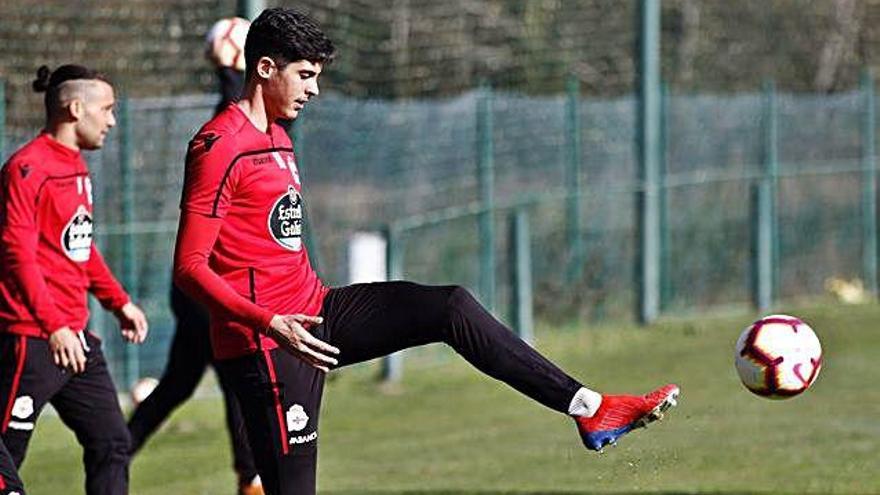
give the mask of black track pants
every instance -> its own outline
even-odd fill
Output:
[[[132,452],[136,453],[167,418],[170,414],[193,394],[206,369],[212,362],[208,316],[200,306],[173,286],[171,298],[171,306],[177,323],[165,370],[155,390],[137,407],[128,424],[132,439]],[[226,410],[226,420],[231,442],[234,466],[240,480],[251,480],[257,472],[246,434],[240,406],[235,396],[222,378],[219,380]]]
[[[448,344],[480,371],[502,381],[547,407],[566,414],[571,400],[581,385],[542,356],[489,314],[465,289],[455,286],[423,286],[406,281],[354,285],[330,290],[322,309],[323,323],[312,330],[315,335],[340,349],[339,367],[378,358],[400,350],[430,343],[441,342]],[[274,349],[235,359],[219,361],[216,368],[237,394],[242,406],[248,433],[259,471],[268,495],[307,495],[315,493],[315,472],[317,455],[318,421],[325,374],[282,350]]]
[[[0,495],[25,495],[23,485],[11,456],[2,441],[0,439]]]
[[[21,467],[38,416],[47,402],[51,403],[64,423],[73,430],[78,441],[83,447],[86,493],[90,495],[127,495],[130,438],[101,348],[100,340],[89,333],[84,333],[87,361],[85,371],[76,375],[64,370],[54,364],[47,340],[4,333],[0,333],[0,407],[4,413],[0,434],[16,466]]]

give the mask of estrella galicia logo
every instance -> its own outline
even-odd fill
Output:
[[[302,246],[301,240],[303,225],[303,202],[301,196],[292,185],[288,185],[288,191],[277,199],[273,206],[268,219],[268,227],[274,240],[287,249],[299,252]]]
[[[82,205],[80,205],[70,220],[62,231],[61,240],[62,247],[66,255],[72,260],[78,262],[85,262],[89,260],[93,234],[93,222],[92,217],[88,210]]]

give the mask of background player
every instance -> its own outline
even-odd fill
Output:
[[[221,98],[215,110],[215,115],[224,108],[230,102],[238,99],[244,84],[244,73],[245,67],[244,46],[250,23],[247,19],[236,17],[218,20],[211,28],[206,37],[206,57],[214,66]]]
[[[589,449],[600,449],[632,429],[658,418],[663,410],[675,404],[679,387],[670,384],[644,396],[604,396],[588,389],[556,367],[490,315],[467,291],[457,286],[425,286],[407,282],[393,282],[326,288],[312,269],[302,239],[304,227],[302,187],[289,137],[274,121],[281,118],[292,119],[319,90],[317,81],[326,63],[332,60],[335,48],[313,21],[297,11],[278,8],[264,11],[250,26],[245,52],[247,67],[244,96],[207,123],[189,145],[175,262],[175,279],[183,290],[205,302],[211,314],[212,344],[220,374],[231,384],[242,406],[252,448],[267,494],[307,494],[315,492],[319,410],[326,370],[375,358],[403,349],[434,342],[445,342],[483,373],[501,380],[550,409],[573,416],[584,443]]]
[[[208,314],[201,305],[187,296],[172,283],[171,294],[171,308],[177,323],[165,370],[159,383],[150,395],[137,407],[128,424],[132,440],[132,454],[136,453],[176,408],[193,394],[207,367],[212,361],[210,344]],[[244,56],[243,49],[249,21],[239,18],[219,20],[208,33],[206,56],[215,66],[219,83],[221,99],[215,113],[220,111],[238,98],[243,84]],[[238,480],[238,490],[241,495],[258,495],[263,493],[260,481],[246,435],[240,407],[235,396],[221,379],[220,384],[226,408],[226,420],[231,442],[234,466]],[[234,47],[241,47],[240,52],[235,52]]]
[[[64,423],[74,431],[84,451],[87,494],[127,494],[129,437],[98,337],[85,330],[88,319],[87,290],[118,318],[124,340],[135,343],[143,342],[148,330],[146,318],[114,278],[93,241],[92,182],[81,151],[101,148],[107,134],[114,125],[114,90],[104,76],[79,65],[63,65],[53,72],[41,66],[32,87],[45,94],[46,127],[38,136],[12,155],[0,174],[0,412],[0,433],[17,467],[21,465],[37,418],[46,402],[51,402]]]

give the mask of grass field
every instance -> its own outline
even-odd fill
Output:
[[[375,366],[361,366],[344,372],[328,386],[322,416],[319,484],[321,493],[343,494],[374,493],[466,494],[539,493],[791,493],[880,493],[880,309],[878,305],[851,307],[782,308],[806,318],[818,332],[825,348],[824,370],[812,390],[800,397],[778,403],[750,395],[739,383],[732,365],[732,348],[738,333],[755,315],[730,316],[666,322],[647,329],[616,326],[539,332],[538,347],[577,377],[601,391],[640,391],[669,380],[682,385],[681,405],[664,421],[624,438],[619,446],[600,455],[583,451],[571,421],[526,400],[497,382],[479,375],[456,356],[436,365],[408,368],[400,394],[380,393],[374,383]],[[233,494],[233,479],[219,398],[187,402],[133,463],[131,493],[139,495],[180,494]],[[23,473],[31,495],[83,493],[79,449],[74,438],[54,416],[41,419]]]

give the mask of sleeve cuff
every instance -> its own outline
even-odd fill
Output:
[[[43,329],[47,335],[51,335],[55,333],[63,328],[70,326],[63,322],[48,322],[43,324],[42,325]]]
[[[113,300],[109,306],[112,311],[116,311],[120,309],[131,301],[130,297],[127,295]]]
[[[130,297],[124,291],[123,293],[107,299],[101,301],[102,306],[107,310],[113,312],[117,311],[131,301]]]
[[[261,308],[259,308],[259,312],[255,315],[256,319],[256,326],[262,334],[266,334],[272,319],[274,318],[275,314],[271,311]]]

